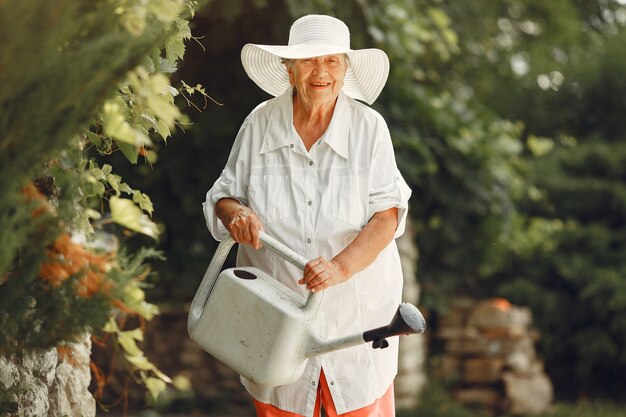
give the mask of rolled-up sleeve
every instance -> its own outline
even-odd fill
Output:
[[[208,229],[216,240],[221,241],[228,235],[228,231],[222,223],[215,211],[215,205],[220,199],[227,198],[232,198],[238,200],[241,204],[248,205],[247,198],[247,186],[245,180],[248,176],[247,155],[247,148],[245,144],[246,138],[249,134],[248,123],[250,117],[248,117],[241,127],[233,145],[227,163],[220,176],[207,193],[205,201],[203,204],[203,211]]]
[[[371,174],[369,195],[368,218],[371,218],[374,214],[394,207],[398,208],[398,225],[394,237],[397,238],[403,234],[405,227],[408,210],[408,202],[411,195],[411,190],[403,178],[397,167],[396,161],[389,132],[385,123],[381,119],[376,134],[380,136],[374,148],[370,173]]]

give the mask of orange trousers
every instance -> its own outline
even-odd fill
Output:
[[[395,407],[393,383],[389,388],[384,395],[373,403],[365,407],[339,415],[336,411],[324,373],[321,371],[320,379],[313,417],[321,417],[321,408],[323,407],[327,417],[395,417]],[[270,404],[259,402],[253,399],[256,412],[258,417],[302,417],[302,415],[282,410],[281,410]]]

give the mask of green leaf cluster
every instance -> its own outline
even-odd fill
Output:
[[[505,254],[504,261],[484,284],[487,291],[508,297],[516,303],[530,305],[542,336],[540,348],[559,396],[600,396],[618,399],[626,386],[624,336],[626,244],[626,207],[624,130],[624,105],[626,60],[622,51],[626,33],[626,10],[622,1],[597,2],[512,0],[495,5],[491,2],[455,3],[447,8],[455,20],[461,38],[465,39],[466,70],[462,73],[473,81],[473,91],[484,103],[503,117],[523,122],[527,158],[526,176],[532,184],[531,192],[515,201],[523,217],[513,223],[522,233]]]
[[[166,141],[185,119],[174,99],[180,92],[170,84],[170,79],[185,51],[185,42],[191,38],[189,21],[197,2],[180,0],[111,0],[99,2],[25,0],[18,2],[0,2],[0,166],[0,238],[4,243],[0,249],[0,352],[12,352],[37,348],[49,348],[74,339],[86,331],[96,332],[115,314],[130,314],[149,319],[157,313],[155,306],[145,301],[142,280],[149,273],[144,261],[159,255],[151,250],[124,251],[119,242],[132,232],[157,238],[162,230],[149,217],[155,212],[150,196],[126,183],[114,170],[113,163],[99,163],[94,159],[120,153],[133,164],[142,156],[150,163],[157,162],[153,148]],[[60,234],[71,235],[73,243],[94,254],[107,254],[109,261],[104,285],[98,290],[81,295],[78,290],[84,273],[76,273],[53,284],[41,279],[41,263],[51,260],[47,251]],[[155,396],[161,386],[149,377],[144,382]],[[156,369],[148,369],[163,382],[167,381]],[[145,362],[135,361],[135,367],[147,371]],[[202,92],[201,85],[192,90]]]

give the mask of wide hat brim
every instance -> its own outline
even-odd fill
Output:
[[[247,44],[242,48],[241,55],[242,64],[248,76],[262,89],[273,96],[281,95],[291,85],[285,65],[281,62],[281,58],[292,59],[299,59],[338,54],[347,54],[350,63],[344,79],[343,91],[349,96],[355,99],[361,100],[371,105],[379,95],[387,80],[389,72],[389,60],[385,52],[376,48],[355,50],[343,48],[337,45],[321,44],[300,44],[291,46]]]

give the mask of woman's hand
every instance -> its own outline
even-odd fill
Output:
[[[234,199],[225,198],[218,201],[216,205],[216,211],[220,219],[232,237],[237,243],[244,244],[251,244],[256,250],[262,246],[259,238],[259,231],[264,229],[260,220],[254,211],[247,207],[242,205]]]
[[[312,291],[316,292],[348,280],[355,274],[369,266],[386,246],[392,241],[398,222],[398,208],[391,208],[374,214],[370,220],[352,242],[331,260],[329,261],[322,257],[317,258],[308,262],[304,270],[304,277],[298,281]]]
[[[350,278],[350,277],[340,263],[334,259],[329,261],[322,257],[319,257],[308,262],[304,269],[304,274],[303,278],[299,280],[300,284],[306,285],[309,290],[313,292],[317,292],[345,281]]]

